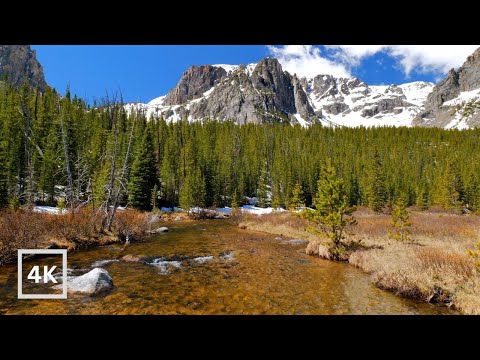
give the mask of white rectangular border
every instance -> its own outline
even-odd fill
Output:
[[[18,252],[18,299],[67,299],[67,249],[19,249]],[[23,294],[22,282],[23,276],[22,269],[23,255],[28,254],[62,255],[62,294]]]

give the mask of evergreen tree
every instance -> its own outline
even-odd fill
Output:
[[[349,206],[356,206],[361,204],[361,199],[360,186],[357,178],[353,172],[351,172],[349,178],[349,185],[348,189],[349,199]]]
[[[187,173],[180,192],[180,207],[189,213],[192,208],[197,207],[204,207],[205,205],[206,190],[205,185],[205,180],[200,170],[198,168]]]
[[[479,189],[478,182],[476,176],[472,173],[470,176],[469,180],[465,187],[464,201],[467,208],[472,211],[476,211],[478,208],[478,199]]]
[[[166,134],[167,138],[165,142],[164,154],[161,169],[161,179],[164,195],[164,199],[168,204],[172,205],[178,204],[178,196],[180,183],[179,164],[180,154],[176,128],[176,124],[172,124],[169,128],[168,134]]]
[[[272,195],[271,202],[271,206],[273,209],[275,211],[281,208],[282,207],[282,203],[280,194],[278,192],[274,192]]]
[[[425,184],[417,188],[416,194],[416,205],[419,209],[423,211],[428,209],[430,205],[429,191],[428,186]]]
[[[146,130],[132,166],[129,184],[129,201],[133,207],[145,210],[151,210],[151,197],[152,191],[157,181],[154,148],[153,138],[150,131]]]
[[[453,209],[460,209],[463,204],[464,198],[464,190],[462,178],[458,167],[456,161],[448,160],[445,169],[442,175],[439,180],[439,188],[437,192],[437,199],[438,203],[442,205],[446,210]]]
[[[411,225],[409,218],[409,212],[406,207],[406,197],[403,193],[395,202],[392,211],[392,217],[391,224],[395,231],[388,234],[392,238],[398,241],[407,242],[412,241],[410,234],[411,234],[409,229]]]
[[[367,183],[367,195],[368,205],[375,213],[379,213],[385,204],[386,196],[385,183],[385,179],[383,171],[382,162],[377,148],[375,148],[373,156],[371,160],[368,174]]]
[[[302,187],[300,183],[298,182],[297,182],[294,187],[292,191],[292,197],[291,195],[289,210],[291,211],[295,211],[302,207],[305,207],[305,205]]]
[[[322,226],[326,230],[328,238],[331,240],[330,245],[330,251],[333,256],[337,258],[345,250],[342,241],[344,238],[344,231],[346,226],[355,224],[356,222],[352,214],[355,208],[348,208],[348,196],[343,179],[338,178],[335,169],[332,165],[328,164],[322,168],[320,180],[319,178],[317,185],[317,192],[313,204],[316,209],[314,213],[314,220]]]
[[[237,192],[236,191],[232,194],[231,199],[231,205],[230,205],[232,209],[237,209],[239,208],[239,204]]]
[[[268,181],[267,176],[267,172],[266,167],[263,167],[259,177],[258,188],[257,192],[258,206],[263,208],[267,207],[267,183]]]

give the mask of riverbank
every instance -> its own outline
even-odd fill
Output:
[[[26,209],[12,210],[1,210],[0,217],[0,264],[16,261],[18,249],[33,249],[60,248],[72,250],[98,245],[104,245],[124,241],[127,236],[131,239],[140,238],[148,233],[156,219],[152,215],[131,209],[117,212],[111,231],[105,231],[102,235],[99,231],[99,226],[101,219],[101,214],[94,214],[91,209],[81,209],[72,216],[68,214],[61,215],[43,212],[39,212]]]
[[[480,231],[480,218],[476,216],[464,216],[441,212],[420,212],[412,211],[411,215],[413,244],[401,243],[389,238],[387,233],[391,230],[390,223],[390,216],[382,214],[376,215],[365,209],[360,209],[355,214],[358,224],[348,230],[347,240],[362,241],[363,246],[357,248],[350,254],[348,262],[370,274],[372,282],[380,288],[389,290],[398,295],[426,302],[440,303],[458,309],[465,314],[480,314],[480,274],[474,263],[474,259],[468,256],[468,250],[475,249],[478,242]],[[311,247],[320,238],[314,232],[315,225],[291,213],[281,213],[258,216],[243,215],[237,224],[241,228],[308,240]]]

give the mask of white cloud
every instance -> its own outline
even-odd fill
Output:
[[[365,58],[374,55],[375,53],[383,51],[398,59],[398,62],[404,73],[408,76],[414,69],[421,73],[435,72],[446,73],[449,69],[461,66],[468,56],[472,54],[480,45],[335,45],[333,46],[326,46],[327,48],[335,51],[334,57],[340,62],[348,66],[357,66]]]
[[[313,77],[320,74],[329,74],[338,77],[351,77],[349,66],[343,63],[332,61],[321,56],[319,48],[309,45],[286,45],[282,46],[268,46],[270,53],[278,59],[284,70],[286,70],[292,74],[296,73],[299,76]]]
[[[329,45],[325,46],[333,60],[322,56],[318,47],[310,45],[284,45],[282,46],[268,46],[269,52],[279,60],[283,68],[291,73],[295,73],[300,76],[313,77],[320,74],[329,74],[338,77],[351,77],[351,67],[360,66],[364,59],[380,52],[384,52],[396,59],[398,66],[408,78],[413,69],[420,73],[437,73],[437,77],[448,72],[452,68],[458,68],[480,45]]]

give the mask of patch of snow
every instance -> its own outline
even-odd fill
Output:
[[[233,210],[229,207],[225,207],[221,208],[216,208],[216,211],[220,213],[230,214],[232,211]]]
[[[238,65],[219,64],[218,64],[216,64],[211,66],[216,67],[222,68],[229,74],[238,68]]]
[[[261,215],[265,214],[269,214],[273,212],[273,209],[270,207],[266,208],[262,208],[251,205],[244,205],[241,207],[241,211],[244,212],[252,214]]]
[[[306,121],[302,118],[300,114],[296,113],[298,114],[295,114],[294,116],[302,127],[306,127],[308,125],[307,121]]]
[[[64,209],[62,210],[56,207],[46,206],[35,206],[33,209],[34,212],[44,213],[56,215],[63,215],[67,213],[67,209]]]
[[[158,97],[150,101],[147,105],[151,105],[150,106],[154,105],[158,105],[162,106],[165,99],[166,95],[164,95],[159,97]]]
[[[471,91],[462,92],[455,98],[448,101],[444,102],[442,106],[453,106],[461,104],[465,102],[474,101],[479,99],[480,95],[480,89],[476,89]]]
[[[215,87],[213,87],[211,88],[205,92],[203,93],[203,97],[209,97],[210,94],[214,91]]]
[[[246,66],[246,71],[248,75],[250,75],[254,72],[253,71],[257,65],[257,63],[251,63]]]
[[[406,97],[406,101],[413,104],[417,106],[422,106],[424,103],[429,93],[433,90],[434,84],[429,82],[418,81],[416,82],[406,83],[398,86],[403,92]]]

